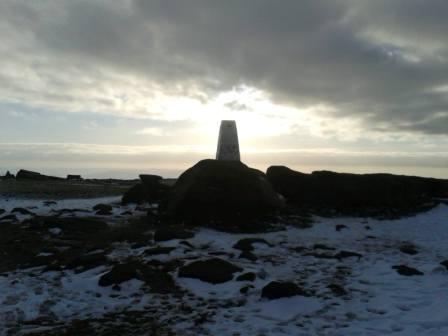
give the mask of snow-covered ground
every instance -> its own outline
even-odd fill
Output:
[[[260,234],[236,234],[220,232],[209,229],[198,229],[194,237],[188,240],[192,247],[181,244],[179,239],[160,243],[148,242],[148,246],[171,246],[176,248],[172,253],[149,256],[144,255],[145,247],[137,247],[124,243],[116,245],[108,257],[119,260],[134,255],[145,261],[157,259],[164,262],[175,259],[187,262],[208,258],[217,253],[223,258],[243,268],[241,273],[252,272],[258,274],[254,282],[234,280],[215,285],[188,278],[179,278],[176,270],[171,273],[179,286],[189,293],[181,297],[152,294],[144,289],[143,282],[134,279],[123,283],[119,291],[98,285],[99,277],[109,270],[105,265],[77,274],[72,271],[43,272],[39,269],[18,270],[0,276],[0,335],[5,335],[13,330],[23,334],[32,327],[25,327],[24,321],[42,318],[65,321],[77,318],[97,317],[108,312],[127,310],[149,310],[163,323],[167,323],[181,335],[432,335],[448,335],[448,270],[439,263],[448,259],[448,205],[441,204],[428,212],[412,217],[395,220],[380,220],[360,218],[327,218],[315,217],[312,228],[302,229],[286,225],[285,230]],[[8,211],[15,207],[28,207],[37,214],[51,213],[52,209],[74,208],[87,209],[98,203],[117,203],[117,198],[97,200],[67,200],[48,206],[32,201],[0,200],[0,207]],[[271,281],[292,281],[308,292],[310,296],[298,296],[273,300],[261,299],[261,289]],[[239,258],[240,252],[232,247],[238,240],[247,237],[263,238],[270,244],[256,243],[253,253],[259,258],[255,261]],[[425,275],[415,276],[402,276],[393,269],[394,265],[406,265],[420,270]],[[340,251],[358,252],[363,257],[331,258]],[[411,255],[399,251],[403,244],[414,245],[418,253]],[[337,285],[346,292],[339,295],[332,290],[330,284]],[[130,208],[117,206],[113,214],[118,214]],[[240,293],[241,287],[252,285],[246,294]],[[177,309],[182,305],[190,306],[192,310]]]

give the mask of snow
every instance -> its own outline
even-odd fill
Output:
[[[448,259],[448,205],[442,204],[427,212],[396,220],[348,217],[331,218],[315,217],[312,228],[302,229],[288,226],[282,231],[259,234],[234,234],[199,228],[196,235],[187,241],[194,246],[193,250],[174,240],[157,245],[177,247],[172,253],[152,256],[144,256],[145,247],[133,248],[127,243],[114,244],[111,259],[121,260],[131,255],[164,261],[182,259],[186,262],[212,257],[217,252],[227,253],[219,257],[241,266],[245,270],[233,276],[252,271],[258,275],[255,281],[232,281],[215,285],[195,279],[179,278],[176,271],[171,273],[178,285],[189,293],[181,299],[170,297],[161,298],[146,291],[141,280],[132,280],[122,283],[120,292],[98,286],[98,278],[110,268],[102,266],[77,274],[71,271],[41,273],[38,268],[12,272],[0,277],[0,330],[21,321],[28,321],[44,315],[65,321],[76,318],[99,316],[107,312],[129,309],[145,310],[147,306],[160,307],[159,318],[165,321],[177,321],[170,324],[181,335],[344,335],[448,335],[448,271],[439,262]],[[31,211],[40,214],[48,213],[53,209],[71,208],[90,209],[97,203],[117,204],[118,198],[89,200],[65,200],[46,208],[41,201],[0,200],[0,207],[8,211],[15,207],[38,206]],[[292,281],[308,292],[310,296],[297,296],[269,301],[260,297],[262,288],[271,281]],[[259,259],[254,262],[238,258],[240,251],[232,247],[240,238],[264,238],[270,245],[255,243],[253,252]],[[362,253],[362,258],[322,259],[304,253],[308,252],[334,254],[342,250]],[[402,264],[417,268],[425,275],[407,277],[398,274],[391,266]],[[169,302],[177,307],[180,303],[190,305],[194,311],[191,316],[176,309],[168,310]],[[399,246],[406,242],[415,245],[419,253],[411,255],[400,252]],[[339,284],[349,293],[340,297],[331,291],[328,284]],[[194,325],[193,320],[200,314],[208,314],[204,323]],[[323,244],[335,250],[313,249],[314,244]],[[120,214],[128,208],[116,205],[113,213]],[[241,294],[240,289],[248,285],[252,285],[247,294]],[[340,223],[347,227],[337,232],[334,227]],[[299,246],[305,248],[305,252],[300,252]]]
[[[67,199],[52,201],[56,203],[47,204],[48,200],[43,200],[23,198],[0,197],[0,209],[4,209],[5,212],[0,218],[8,214],[15,208],[24,208],[37,215],[44,216],[53,216],[59,211],[64,209],[73,210],[80,210],[60,214],[61,217],[73,216],[80,217],[87,217],[96,216],[103,219],[108,219],[112,225],[115,220],[110,220],[117,216],[122,215],[123,212],[130,210],[132,211],[134,215],[141,215],[145,213],[144,211],[139,211],[135,204],[131,204],[123,206],[120,204],[121,200],[121,196],[113,196],[111,197],[72,199]],[[109,204],[113,207],[111,215],[103,216],[95,215],[94,206],[101,203],[102,204]],[[32,215],[25,215],[15,212],[14,214],[20,222],[21,221],[32,217]],[[56,231],[50,233],[57,235]]]

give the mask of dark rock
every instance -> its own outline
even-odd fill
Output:
[[[446,268],[448,271],[448,260],[445,260],[441,262],[439,263]]]
[[[354,257],[358,258],[358,261],[361,257],[362,259],[362,254],[356,253],[357,252],[345,251],[341,251],[334,255],[334,257],[337,259],[343,259],[347,258]]]
[[[34,180],[39,181],[58,180],[65,180],[62,178],[44,175],[40,174],[41,173],[25,170],[19,170],[19,171],[16,176],[16,179]]]
[[[103,287],[114,285],[118,285],[126,281],[133,279],[137,279],[138,275],[137,270],[134,264],[128,263],[130,264],[120,264],[116,265],[108,272],[100,277],[98,284]]]
[[[0,215],[4,214],[6,211],[4,209],[0,209]]]
[[[96,213],[96,215],[104,216],[108,216],[112,214],[112,212],[111,211],[103,210],[98,210]]]
[[[293,246],[295,247],[291,247],[290,250],[291,250],[298,253],[305,251],[307,249],[303,246]]]
[[[335,257],[334,255],[325,253],[310,252],[308,253],[302,254],[305,256],[311,256],[320,259],[335,259]]]
[[[151,259],[145,264],[147,265],[160,270],[166,273],[167,272],[172,272],[179,268],[179,267],[183,266],[184,262],[181,260],[177,259],[173,259],[169,261],[165,262],[155,259]]]
[[[314,244],[313,247],[313,249],[329,250],[336,250],[336,248],[327,246],[328,245],[320,244]]]
[[[270,166],[267,171],[267,177],[277,192],[283,195],[290,204],[304,208],[310,208],[316,212],[324,212],[330,210],[343,214],[366,215],[389,217],[395,217],[405,214],[412,214],[419,210],[427,209],[432,197],[440,197],[448,191],[448,180],[386,174],[355,174],[337,173],[326,171],[318,171],[308,174],[297,172],[282,166]]]
[[[58,203],[55,201],[45,201],[43,202],[44,206],[45,206],[47,207],[52,205],[56,205]]]
[[[144,251],[144,254],[149,256],[153,255],[168,254],[177,248],[173,247],[161,247],[160,246],[156,247],[150,248]]]
[[[123,196],[122,200],[122,204],[126,204],[133,203],[140,204],[146,202],[153,203],[157,203],[164,199],[171,188],[168,185],[164,184],[161,176],[154,175],[142,174],[140,177],[141,183],[139,183],[130,188]]]
[[[9,214],[11,215],[7,215],[0,218],[0,221],[18,221],[18,219],[15,215]]]
[[[111,205],[107,204],[98,204],[93,207],[93,210],[97,211],[101,210],[105,211],[109,211],[109,213],[113,209]]]
[[[240,255],[239,256],[240,259],[245,259],[249,260],[253,262],[257,260],[258,259],[256,255],[249,251],[242,251]]]
[[[73,214],[77,212],[87,213],[91,212],[89,210],[76,208],[72,209],[65,208],[57,210],[53,209],[52,208],[51,212],[56,214],[56,216],[60,216],[66,214]]]
[[[144,186],[140,183],[138,183],[130,188],[123,196],[122,199],[122,204],[136,203],[137,204],[143,203],[145,198],[146,199]]]
[[[18,207],[14,208],[11,212],[12,213],[19,213],[23,215],[34,215],[34,213],[26,209]]]
[[[161,176],[156,175],[144,174],[140,174],[139,177],[143,184],[149,187],[155,186],[161,183],[163,179],[162,178]]]
[[[347,294],[347,291],[340,285],[333,283],[332,283],[327,286],[335,295],[340,296],[342,296]]]
[[[70,175],[67,175],[66,179],[68,180],[72,180],[79,181],[83,180],[81,176],[82,175],[74,175],[68,174]]]
[[[242,274],[237,277],[236,280],[237,281],[254,281],[256,278],[256,274],[253,272],[248,272],[243,274]]]
[[[195,249],[195,247],[189,242],[185,240],[181,241],[178,243],[181,244],[188,247],[188,248]]]
[[[166,205],[166,209],[169,215],[175,218],[186,220],[199,224],[208,224],[213,221],[233,223],[242,222],[247,219],[259,218],[283,205],[282,199],[273,189],[262,172],[248,167],[241,162],[233,161],[202,160],[181,175],[174,186]]]
[[[406,266],[407,265],[398,265],[391,268],[395,269],[400,275],[408,276],[423,275],[424,275],[424,273],[414,268]]]
[[[343,229],[347,229],[347,226],[342,224],[338,224],[335,226],[335,230],[339,232],[340,231]]]
[[[299,295],[306,296],[306,292],[294,283],[288,282],[273,281],[263,287],[261,297],[266,298],[270,300],[294,296]]]
[[[214,256],[223,256],[227,257],[232,258],[235,256],[233,253],[229,253],[224,251],[212,251],[208,253],[209,255]]]
[[[242,238],[244,239],[240,239],[233,247],[235,249],[237,249],[243,251],[253,251],[254,249],[252,245],[252,244],[256,243],[260,243],[265,244],[269,246],[271,246],[265,239],[259,238]]]
[[[244,287],[240,288],[240,293],[243,294],[247,294],[250,289],[255,287],[251,285],[245,285],[247,286],[242,286]]]
[[[97,215],[111,215],[112,213],[112,209],[113,209],[111,205],[105,204],[98,204],[93,207],[93,210],[95,210]]]
[[[68,262],[66,266],[67,269],[75,269],[79,272],[83,272],[90,269],[103,265],[107,263],[107,258],[102,251],[98,253],[94,253],[81,255]]]
[[[194,261],[180,268],[178,273],[179,277],[195,278],[196,279],[214,284],[224,283],[233,279],[233,273],[242,271],[242,268],[224,260],[217,258],[213,258],[211,259]]]
[[[126,281],[133,279],[137,279],[142,281],[149,286],[152,292],[162,294],[177,292],[178,289],[172,277],[167,273],[148,265],[145,265],[135,261],[131,261],[126,263],[115,265],[112,270],[102,276],[99,281],[99,285],[104,287],[114,285],[118,285]]]
[[[399,249],[400,249],[401,252],[407,254],[414,255],[418,254],[418,251],[415,245],[408,243],[404,243],[406,244],[402,244]]]
[[[158,270],[157,268],[151,267],[146,266],[139,269],[138,275],[138,279],[145,282],[146,285],[150,287],[152,293],[165,294],[179,292],[179,289],[175,283],[171,275],[166,272],[172,270]]]
[[[188,239],[194,237],[194,233],[190,231],[182,229],[183,228],[177,227],[162,227],[164,228],[157,229],[154,234],[154,240],[158,242],[162,241],[166,241],[176,239]]]
[[[4,181],[5,180],[13,179],[16,177],[8,171],[7,171],[5,176],[3,176]]]

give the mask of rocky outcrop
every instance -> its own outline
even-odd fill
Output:
[[[322,210],[329,209],[343,213],[357,215],[373,215],[380,214],[393,216],[413,212],[425,206],[432,197],[443,197],[448,191],[448,180],[387,174],[358,174],[338,173],[327,171],[318,171],[311,174],[306,174],[295,171],[283,166],[270,166],[267,171],[267,177],[276,191],[284,196],[289,204],[296,206]]]
[[[68,180],[72,180],[79,181],[83,180],[82,176],[80,175],[74,175],[71,174],[67,175],[66,179]]]
[[[37,172],[30,171],[21,169],[22,170],[19,170],[16,176],[16,179],[21,180],[34,180],[39,181],[60,180],[64,180],[63,178],[51,176],[44,175]]]
[[[181,175],[174,186],[166,205],[166,210],[170,216],[200,224],[216,221],[229,222],[236,222],[247,219],[257,218],[279,208],[283,205],[281,198],[273,189],[263,173],[237,161],[202,160]]]
[[[9,172],[11,171],[7,171],[5,175],[6,176],[1,177],[1,179],[5,180],[14,179],[15,177],[14,175]]]
[[[170,188],[168,185],[164,184],[161,176],[153,175],[143,174],[139,176],[141,181],[141,182],[135,185],[128,190],[123,196],[122,200],[122,204],[126,204],[133,203],[139,204],[147,202],[150,203],[157,203],[165,198]]]

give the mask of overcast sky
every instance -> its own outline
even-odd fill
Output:
[[[448,177],[448,1],[444,0],[224,0],[118,0],[1,0],[0,6],[0,170],[26,168],[55,174],[76,173],[134,177],[139,172],[155,172],[172,177],[201,159],[214,157],[220,119],[236,119],[240,136],[242,161],[264,170],[270,165],[283,164],[304,172],[323,169],[352,172],[388,172]]]

